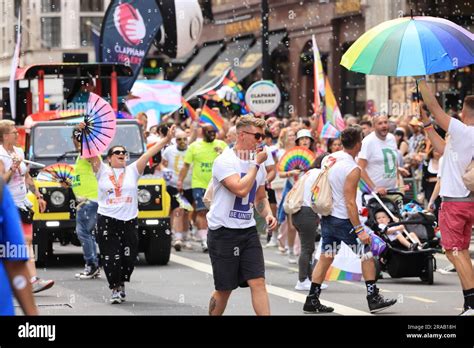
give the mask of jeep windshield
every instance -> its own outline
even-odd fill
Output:
[[[34,142],[32,152],[34,158],[38,159],[42,158],[73,157],[77,155],[72,138],[73,125],[57,124],[46,125],[46,124],[33,128],[33,136]],[[117,123],[117,129],[114,139],[110,146],[119,145],[125,146],[129,153],[136,155],[141,155],[144,151],[144,146],[140,132],[140,127],[135,123]]]

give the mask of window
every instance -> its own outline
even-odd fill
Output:
[[[60,12],[61,10],[61,0],[41,0],[41,12],[45,13],[52,12]]]
[[[93,38],[92,29],[95,29],[100,30],[101,25],[103,18],[101,17],[81,17],[80,20],[80,34],[81,46],[93,46]]]
[[[80,0],[80,11],[83,12],[103,12],[104,10],[104,5],[103,0]]]
[[[45,48],[60,47],[61,43],[61,24],[60,17],[41,17],[41,29],[42,47]]]

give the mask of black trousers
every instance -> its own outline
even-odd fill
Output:
[[[97,234],[96,239],[99,246],[102,265],[106,274],[110,289],[114,289],[130,279],[138,253],[138,221],[136,218],[128,221],[119,220],[98,214],[97,219]]]

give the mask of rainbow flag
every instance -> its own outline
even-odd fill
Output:
[[[197,114],[194,108],[183,98],[182,99],[182,106],[185,116],[191,118],[191,120],[195,121],[197,118]]]
[[[350,281],[361,281],[362,277],[362,273],[357,273],[346,271],[344,271],[338,268],[332,266],[331,265],[326,274],[325,279],[327,281],[343,280]]]
[[[242,87],[239,83],[232,69],[228,69],[224,74],[217,84],[210,89],[201,93],[202,97],[208,100],[212,100],[218,102],[222,102],[226,106],[230,106],[234,108],[240,108],[240,113],[243,115],[248,114],[250,110],[245,102],[245,92]]]
[[[361,192],[368,194],[372,193],[373,191],[367,183],[361,178],[358,184],[358,187]]]
[[[330,122],[340,131],[345,130],[345,124],[343,119],[334,94],[330,84],[327,76],[326,75],[325,84],[326,95],[325,100],[325,121]]]
[[[210,124],[214,127],[214,129],[218,131],[222,129],[224,124],[224,120],[221,116],[206,105],[203,106],[199,119],[201,123],[205,123]]]

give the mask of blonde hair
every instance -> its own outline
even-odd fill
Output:
[[[15,122],[12,120],[0,120],[0,144],[3,144],[3,136],[9,132],[11,128],[11,127],[15,127]]]
[[[296,137],[296,133],[292,128],[288,127],[287,128],[283,128],[280,133],[280,135],[278,141],[278,147],[281,149],[286,149],[287,145],[288,145],[288,138],[289,132],[293,132],[295,135]]]
[[[252,126],[265,129],[266,125],[265,121],[263,119],[254,117],[255,116],[242,116],[242,118],[241,116],[237,122],[236,127],[237,131],[238,130],[245,127],[249,127]]]

